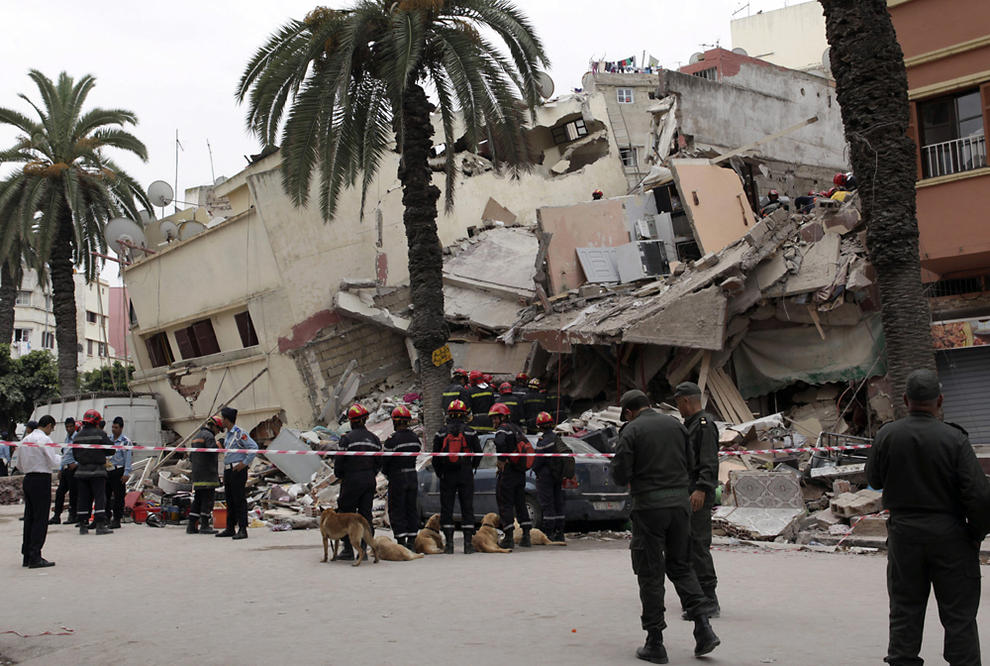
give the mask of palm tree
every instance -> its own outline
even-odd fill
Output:
[[[248,63],[236,93],[240,102],[248,100],[247,124],[267,148],[281,143],[283,187],[297,207],[308,204],[312,176],[319,172],[320,208],[325,222],[333,219],[341,190],[360,181],[363,214],[365,195],[393,138],[401,157],[397,175],[402,185],[413,315],[409,333],[418,355],[428,428],[436,422],[441,388],[448,379],[448,366],[434,366],[430,355],[448,341],[442,293],[442,250],[436,227],[438,188],[434,186],[428,161],[433,155],[433,128],[427,87],[435,94],[444,136],[446,210],[452,209],[456,170],[454,161],[455,119],[459,110],[467,149],[474,150],[485,141],[498,167],[515,171],[526,166],[529,153],[525,139],[526,109],[534,115],[537,102],[537,67],[550,64],[541,43],[526,17],[507,0],[359,0],[351,9],[339,10],[317,7],[302,20],[290,21],[269,38]],[[508,49],[504,56],[484,34],[492,35]],[[287,101],[290,106],[279,138]]]
[[[26,245],[18,232],[19,226],[12,219],[0,219],[0,344],[11,344],[14,326],[16,297],[23,278],[24,261],[29,258],[29,246]]]
[[[80,267],[88,280],[94,279],[99,267],[93,253],[107,251],[102,229],[109,219],[123,215],[139,220],[135,199],[148,210],[151,205],[141,187],[106,155],[107,149],[117,149],[147,160],[146,146],[123,127],[138,123],[134,113],[122,109],[84,108],[87,97],[95,84],[95,78],[88,74],[76,81],[63,71],[55,82],[33,69],[28,74],[37,87],[41,98],[40,104],[21,94],[37,116],[36,120],[11,109],[0,108],[0,123],[11,125],[21,133],[12,147],[0,152],[0,162],[23,165],[8,176],[0,192],[0,218],[15,222],[24,238],[29,238],[39,261],[47,264],[51,280],[58,352],[59,385],[63,396],[77,391],[77,341],[74,267]]]
[[[867,231],[868,253],[877,273],[888,370],[894,396],[902,396],[908,374],[915,368],[935,369],[930,323],[930,310],[922,288],[915,192],[916,168],[915,147],[908,135],[909,113],[907,77],[902,53],[884,0],[820,0],[824,10],[831,62],[851,163],[857,179]],[[904,404],[895,397],[895,412],[903,416]]]

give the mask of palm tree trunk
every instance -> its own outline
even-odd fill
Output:
[[[20,285],[6,260],[0,264],[0,344],[11,344],[12,340],[14,324],[16,295]]]
[[[75,282],[73,276],[72,252],[74,236],[70,212],[61,212],[49,262],[52,290],[53,307],[56,326],[55,331],[58,355],[59,390],[62,396],[77,394],[78,353],[77,314],[75,298]]]
[[[831,63],[852,166],[858,183],[863,215],[866,223],[869,256],[877,272],[889,378],[893,386],[895,413],[901,417],[905,411],[899,396],[903,393],[908,373],[917,368],[935,369],[929,305],[922,290],[915,191],[916,170],[915,147],[907,134],[909,119],[906,72],[902,53],[884,0],[820,0],[824,9],[828,41],[831,47]]]
[[[432,183],[432,173],[428,163],[432,142],[431,106],[422,87],[412,82],[403,100],[402,117],[403,129],[401,151],[402,157],[398,173],[403,189],[404,221],[408,247],[408,264],[413,312],[409,333],[419,358],[419,377],[423,398],[423,421],[428,435],[438,430],[441,423],[441,393],[449,378],[448,363],[438,367],[432,363],[432,353],[447,342],[449,332],[444,315],[442,271],[443,267],[442,250],[436,227],[437,207],[440,191]]]

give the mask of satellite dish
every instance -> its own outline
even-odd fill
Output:
[[[141,210],[138,214],[139,218],[139,222],[142,226],[147,227],[151,223],[155,221],[155,217],[153,212],[148,210]]]
[[[168,206],[173,201],[174,195],[174,191],[171,185],[166,182],[158,179],[150,184],[147,192],[149,199],[153,205],[160,207]]]
[[[164,220],[160,223],[158,228],[164,242],[170,242],[179,239],[179,227],[171,220]]]
[[[223,216],[218,216],[210,219],[206,225],[206,228],[209,229],[214,227],[225,221],[226,221],[227,217]]]
[[[830,53],[831,47],[827,47],[824,51],[822,57],[822,66],[823,70],[827,75],[831,76],[831,66]]]
[[[703,59],[705,55],[701,52],[696,52],[690,56],[689,64],[695,64]]]
[[[114,218],[107,223],[104,233],[107,243],[119,256],[130,257],[130,248],[126,245],[133,245],[141,247],[146,247],[146,237],[140,225],[132,220],[125,218]]]
[[[185,241],[197,235],[205,230],[206,226],[199,222],[192,220],[183,223],[179,226],[178,233],[179,240]]]
[[[741,47],[737,47],[732,49],[732,53],[743,56],[748,56],[748,52],[743,48]]]
[[[555,88],[554,84],[550,76],[546,73],[538,70],[535,75],[538,92],[543,99],[548,99],[553,95]]]

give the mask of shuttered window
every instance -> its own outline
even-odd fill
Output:
[[[205,319],[194,323],[186,328],[176,330],[174,334],[182,358],[187,359],[219,353],[220,349],[215,334],[211,320]]]
[[[235,315],[235,319],[242,344],[245,348],[259,344],[258,337],[253,324],[249,311],[245,311]]]
[[[146,347],[152,367],[159,367],[168,365],[174,362],[174,357],[165,332],[161,332],[145,338]]]
[[[937,352],[937,365],[940,379],[942,383],[944,400],[943,407],[945,421],[959,424],[969,432],[970,440],[972,444],[990,444],[990,403],[987,399],[987,388],[990,383],[990,346],[978,346],[969,348],[941,351]]]

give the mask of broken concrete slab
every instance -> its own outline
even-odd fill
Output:
[[[803,512],[805,508],[799,481],[796,475],[788,472],[747,471],[730,472],[730,486],[735,506],[775,509],[799,509]]]
[[[539,231],[552,235],[546,256],[550,289],[553,295],[578,287],[585,282],[585,276],[579,265],[576,247],[615,247],[630,242],[625,210],[621,202],[616,200],[600,200],[568,206],[545,207],[537,210]]]
[[[728,535],[743,539],[766,540],[774,539],[780,536],[791,537],[796,534],[801,519],[805,512],[804,508],[798,509],[721,506],[716,509],[713,515],[713,525],[722,528]]]
[[[279,454],[266,454],[266,458],[291,479],[297,483],[308,483],[312,480],[314,475],[325,466],[319,456],[311,455]],[[311,450],[310,446],[301,439],[298,431],[283,426],[278,436],[272,442],[270,447],[274,450]]]
[[[739,178],[733,170],[712,165],[706,160],[673,159],[671,167],[682,202],[699,248],[704,253],[718,252],[730,244],[741,238],[756,225],[756,219],[748,203]]]
[[[623,341],[699,349],[721,350],[723,345],[727,306],[727,299],[719,287],[710,287],[682,298],[670,304],[657,314],[641,321],[625,331],[622,336]]]
[[[876,513],[882,509],[882,492],[864,488],[856,493],[845,493],[832,499],[830,506],[831,511],[837,515],[847,518],[854,516]]]
[[[796,274],[790,276],[782,283],[768,289],[765,295],[770,297],[781,296],[789,296],[801,293],[812,292],[828,287],[832,284],[836,277],[840,263],[839,256],[841,238],[836,234],[826,234],[821,240],[803,248],[801,254],[800,268]]]
[[[517,297],[502,295],[489,291],[462,287],[450,283],[445,279],[444,290],[444,309],[447,320],[471,325],[492,331],[499,332],[509,329],[516,320],[520,309],[525,305]]]
[[[812,479],[828,480],[832,480],[840,478],[845,478],[850,480],[854,484],[859,476],[865,478],[865,463],[835,466],[824,466],[810,469],[810,475]]]
[[[539,243],[535,235],[529,230],[517,228],[496,228],[484,232],[467,243],[455,254],[444,261],[444,283],[481,289],[489,289],[502,293],[530,298],[535,296],[534,278],[536,271],[536,259],[539,249]]]
[[[336,310],[359,319],[378,324],[405,333],[409,328],[410,320],[393,314],[386,309],[376,307],[370,297],[364,298],[358,293],[351,291],[338,291],[334,296],[334,305]]]
[[[490,222],[501,222],[507,226],[511,226],[515,224],[517,220],[517,216],[494,199],[490,197],[482,213],[482,220],[487,223]]]

